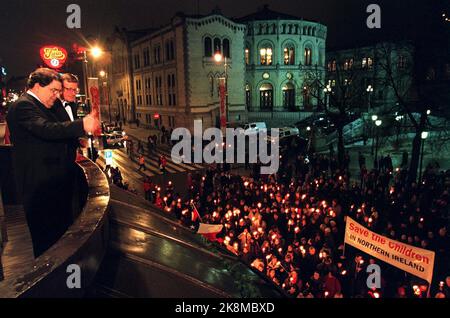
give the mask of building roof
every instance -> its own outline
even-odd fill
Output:
[[[261,9],[254,13],[245,16],[240,18],[234,19],[235,20],[239,22],[261,21],[262,20],[278,20],[276,19],[285,20],[302,20],[302,18],[295,16],[275,11],[271,10],[267,4],[266,3]]]

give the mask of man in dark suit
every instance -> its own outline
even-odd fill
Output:
[[[32,239],[35,258],[39,256],[55,243],[64,233],[71,222],[71,215],[64,210],[65,203],[60,198],[59,194],[65,191],[66,178],[70,164],[68,160],[68,147],[67,140],[82,136],[86,133],[94,133],[99,127],[99,121],[92,115],[72,121],[60,122],[57,117],[51,109],[62,90],[62,85],[59,74],[51,69],[39,68],[30,74],[27,83],[28,91],[19,98],[11,107],[7,116],[7,122],[11,134],[13,167],[19,192],[21,196]]]
[[[68,166],[64,191],[60,191],[58,194],[62,204],[66,203],[64,210],[75,219],[81,209],[81,203],[76,194],[78,193],[77,166],[75,162],[77,157],[77,153],[83,139],[75,138],[70,138],[66,140],[67,148],[67,160]],[[69,73],[65,73],[61,75],[62,87],[62,92],[55,102],[51,109],[54,113],[60,122],[74,121],[78,119],[77,112],[76,96],[79,91],[78,84],[79,82],[77,76]]]
[[[79,91],[78,84],[79,83],[78,78],[74,75],[69,73],[61,74],[62,86],[62,93],[59,98],[56,99],[52,109],[59,121],[63,122],[68,121],[72,121],[78,119],[77,112],[76,96]],[[68,155],[71,162],[75,161],[78,148],[80,146],[80,142],[78,138],[74,138],[67,140],[68,146]]]

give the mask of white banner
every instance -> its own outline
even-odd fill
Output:
[[[387,238],[369,230],[358,223],[351,218],[347,216],[346,222],[345,243],[350,245],[368,254],[411,274],[421,278],[427,281],[431,284],[433,273],[435,254],[434,252],[409,245]]]

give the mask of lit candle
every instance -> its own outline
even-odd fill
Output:
[[[282,252],[282,248],[279,248],[278,251],[281,255]]]
[[[257,205],[258,208],[261,208],[262,204],[259,202]]]
[[[300,229],[298,226],[297,227],[296,226],[294,230],[296,234],[299,233]]]
[[[344,269],[341,273],[341,275],[346,275],[347,271],[345,270]]]
[[[244,184],[245,187],[247,187],[249,183],[248,181],[245,181]]]
[[[274,234],[271,236],[272,240],[275,240],[277,236],[278,235]]]

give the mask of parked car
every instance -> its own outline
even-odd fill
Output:
[[[277,139],[280,140],[286,139],[286,138],[290,137],[299,136],[300,134],[300,130],[296,127],[292,126],[289,126],[280,128],[279,129],[278,137],[277,138],[273,136],[270,135],[271,131],[270,130],[268,131],[269,135],[267,136],[267,140],[271,142],[275,142]]]
[[[263,130],[266,130],[267,128],[265,122],[255,122],[251,123],[248,123],[244,125],[243,130],[244,128],[244,133],[245,135],[256,134]]]
[[[124,143],[127,138],[126,133],[123,131],[115,131],[114,129],[114,131],[107,133],[102,134],[104,144],[104,148],[111,148],[120,147],[120,148],[124,147]]]

